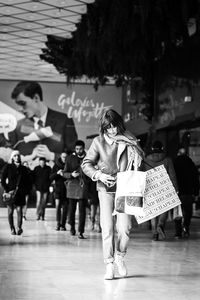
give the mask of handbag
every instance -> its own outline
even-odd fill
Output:
[[[13,205],[15,200],[15,198],[19,185],[20,180],[21,178],[21,174],[20,174],[17,180],[16,188],[15,189],[8,192],[5,192],[5,190],[2,196],[2,201],[3,201],[5,205]]]
[[[78,182],[68,181],[66,188],[67,190],[67,198],[76,199],[83,199],[84,191],[84,189],[82,185]]]
[[[15,194],[15,190],[12,190],[8,192],[4,192],[3,195],[2,199],[5,204],[6,205],[10,205],[14,204],[14,200],[16,192]]]
[[[73,180],[69,180],[65,181],[66,190],[66,194],[67,198],[74,199],[83,199],[85,195],[85,182],[84,184],[83,180],[77,179],[79,180],[74,179]]]

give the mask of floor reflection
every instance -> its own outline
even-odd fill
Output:
[[[102,256],[101,234],[89,230],[89,222],[86,223],[86,240],[80,240],[75,236],[70,236],[69,231],[63,232],[55,232],[55,209],[47,209],[46,222],[35,221],[35,209],[28,210],[28,220],[23,222],[24,232],[22,236],[11,236],[7,222],[7,212],[5,208],[1,208],[0,213],[0,300],[71,300],[152,300],[199,300],[200,254],[199,248],[200,234],[200,218],[192,219],[191,239],[178,241],[173,239],[174,229],[172,224],[167,226],[167,241],[151,242],[151,233],[147,226],[136,226],[132,232],[126,260],[129,274],[126,278],[120,278],[116,272],[115,280],[103,280],[105,269]]]

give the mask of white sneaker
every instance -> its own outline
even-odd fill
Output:
[[[112,280],[114,277],[114,265],[113,263],[110,263],[106,264],[106,272],[104,276],[104,279],[107,280]]]
[[[119,275],[123,277],[126,277],[128,273],[124,260],[124,257],[119,255],[116,255],[115,260],[115,262],[117,266]]]

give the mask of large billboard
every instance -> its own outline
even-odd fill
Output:
[[[0,158],[6,162],[13,148],[18,148],[22,151],[24,156],[32,154],[25,151],[31,143],[35,146],[38,144],[44,144],[48,145],[52,143],[55,146],[59,141],[62,131],[61,122],[62,124],[63,114],[67,115],[68,119],[72,119],[77,133],[78,139],[85,141],[87,150],[91,142],[91,137],[98,134],[98,119],[103,109],[111,107],[121,114],[121,88],[109,85],[104,87],[100,86],[96,92],[93,85],[85,84],[74,84],[68,85],[65,83],[39,82],[42,88],[43,94],[43,100],[48,109],[54,112],[60,112],[55,114],[54,121],[57,125],[56,130],[51,126],[49,124],[40,131],[35,132],[34,128],[31,124],[32,120],[27,119],[11,97],[11,94],[18,81],[0,81]],[[20,124],[21,133],[17,135],[15,133]],[[16,136],[20,139],[21,140],[16,140]],[[70,133],[70,126],[68,130]]]

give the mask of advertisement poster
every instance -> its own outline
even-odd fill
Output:
[[[113,108],[121,114],[121,89],[114,86],[100,86],[96,92],[92,84],[74,84],[68,85],[65,83],[39,82],[41,86],[43,94],[43,102],[48,109],[46,118],[47,122],[42,129],[36,130],[33,125],[33,120],[25,117],[22,110],[19,105],[16,105],[15,100],[11,99],[11,93],[19,81],[0,81],[0,154],[1,164],[8,160],[13,149],[19,149],[25,160],[32,157],[33,151],[38,144],[44,144],[53,153],[58,154],[64,149],[63,142],[67,138],[63,136],[63,127],[62,122],[67,118],[69,121],[67,125],[67,136],[73,135],[74,130],[77,133],[76,138],[83,140],[86,145],[86,151],[90,145],[93,137],[98,135],[98,120],[103,110],[107,108]],[[51,111],[51,118],[48,116]]]

